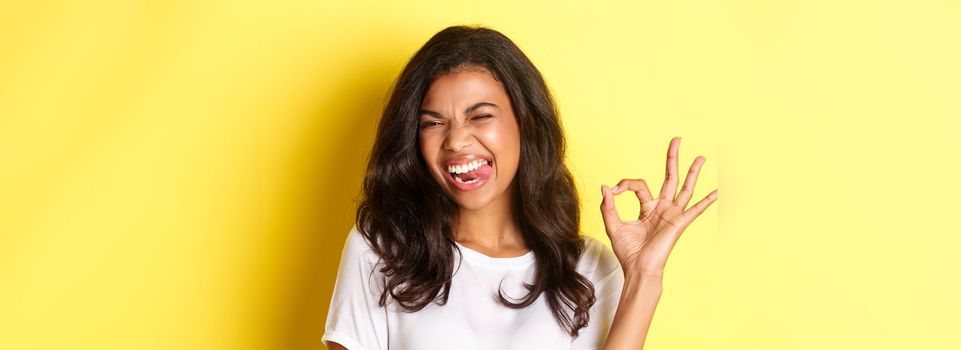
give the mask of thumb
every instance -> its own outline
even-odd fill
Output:
[[[601,185],[602,201],[600,207],[602,218],[608,234],[615,231],[620,226],[621,222],[614,203],[613,195],[610,189],[606,185]]]

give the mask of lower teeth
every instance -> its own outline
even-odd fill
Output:
[[[464,181],[460,179],[461,178],[455,176],[454,179],[459,183],[466,184],[470,184],[475,183],[481,179],[479,178],[475,178],[469,181]]]

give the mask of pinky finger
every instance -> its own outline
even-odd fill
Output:
[[[697,217],[707,209],[712,203],[716,201],[718,189],[715,189],[704,198],[698,202],[684,213],[689,217],[689,220],[692,220]]]

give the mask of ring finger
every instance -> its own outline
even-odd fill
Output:
[[[683,210],[687,207],[694,190],[700,169],[706,160],[706,158],[702,156],[698,156],[693,162],[687,175],[685,181],[677,198],[674,202],[678,206]]]

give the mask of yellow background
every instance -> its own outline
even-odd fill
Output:
[[[387,90],[408,57],[435,32],[451,24],[483,24],[504,32],[524,50],[544,74],[557,99],[570,145],[569,160],[582,196],[584,233],[605,238],[598,212],[599,186],[625,178],[648,178],[655,192],[660,188],[667,145],[672,136],[682,136],[680,165],[682,174],[698,154],[708,157],[693,200],[719,187],[719,200],[687,230],[669,260],[664,289],[648,342],[648,349],[958,349],[959,295],[958,155],[961,84],[961,5],[955,1],[806,1],[488,2],[417,1],[400,3],[292,1],[13,1],[0,4],[0,349],[318,349],[342,243],[352,223],[364,163]],[[623,217],[637,208],[631,195],[617,197]]]

